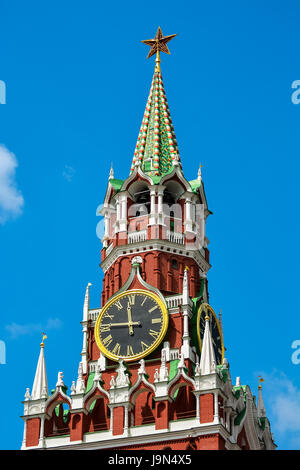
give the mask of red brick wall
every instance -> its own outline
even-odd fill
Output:
[[[153,393],[146,391],[137,396],[135,403],[134,410],[134,422],[135,426],[146,424],[155,423],[155,409],[153,409],[152,402]]]
[[[124,408],[125,407],[121,406],[113,409],[113,435],[119,435],[123,434],[124,428]]]
[[[202,423],[211,422],[213,421],[214,413],[214,398],[213,394],[203,394],[205,395],[200,395],[200,422]]]
[[[158,288],[164,295],[181,294],[182,292],[183,277],[185,266],[189,266],[189,285],[191,297],[195,297],[200,287],[199,267],[192,259],[173,253],[164,253],[156,251],[150,251],[139,255],[143,258],[143,263],[141,267],[142,276],[145,281],[154,287]],[[102,306],[107,302],[109,298],[121,288],[128,279],[131,269],[131,260],[136,254],[131,256],[125,255],[119,258],[105,273],[103,283]],[[177,261],[178,268],[172,268],[171,264],[171,260]]]
[[[225,450],[225,443],[222,437],[217,434],[212,435],[200,436],[191,440],[190,438],[181,439],[165,441],[154,443],[143,444],[123,447],[116,448],[115,450],[162,450],[166,449],[175,450],[189,450],[191,447],[196,450]]]
[[[156,402],[156,418],[155,422],[156,426],[155,426],[157,430],[162,429],[166,429],[168,428],[169,414],[169,404],[168,400],[165,400],[160,402]]]
[[[37,446],[39,442],[40,424],[40,418],[33,418],[27,420],[26,429],[26,446],[28,447],[33,446]]]
[[[71,419],[70,428],[70,441],[73,441],[82,440],[83,434],[83,422],[84,416],[83,418],[83,413],[77,413],[72,415]]]
[[[220,450],[220,443],[219,436],[220,435],[217,434],[213,435],[201,436],[197,443],[197,449],[200,450]]]

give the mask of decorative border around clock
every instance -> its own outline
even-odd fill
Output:
[[[165,304],[158,295],[150,291],[142,289],[133,289],[124,291],[112,297],[103,308],[97,318],[94,331],[96,344],[101,352],[108,358],[115,361],[122,359],[126,362],[132,362],[141,359],[150,354],[157,348],[164,338],[168,328],[169,318],[167,306]],[[121,298],[133,293],[146,295],[154,299],[161,309],[163,316],[163,326],[159,336],[155,342],[146,350],[142,353],[137,354],[131,357],[125,356],[118,356],[113,354],[106,349],[102,343],[100,338],[99,331],[99,324],[104,314],[111,305]]]

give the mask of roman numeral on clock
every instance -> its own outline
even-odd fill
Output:
[[[111,315],[106,312],[105,313],[103,316],[103,318],[109,318],[111,321],[114,317],[114,315]]]
[[[155,339],[159,336],[159,332],[158,332],[154,330],[150,329],[149,332],[150,335]]]
[[[144,350],[148,349],[149,346],[147,344],[142,341],[141,342],[142,351],[146,351]]]
[[[108,336],[102,340],[103,344],[107,347],[110,345],[113,340],[112,335],[110,335]]]
[[[147,311],[149,311],[149,313],[151,313],[156,309],[158,308],[158,305],[156,305]]]
[[[106,332],[110,331],[110,324],[102,324],[100,327],[100,333]]]
[[[129,295],[128,297],[128,301],[129,305],[134,305],[135,303],[135,295]]]
[[[119,343],[116,343],[116,344],[112,350],[111,352],[114,354],[119,355],[120,353],[120,349],[121,347]]]
[[[127,345],[127,356],[135,355],[134,354],[133,349],[131,345]]]

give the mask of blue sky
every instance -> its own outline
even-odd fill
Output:
[[[300,106],[292,103],[292,83],[300,78],[299,39],[300,4],[295,0],[184,2],[176,0],[161,2],[158,9],[150,3],[79,1],[25,2],[1,1],[0,42],[1,46],[0,79],[6,83],[6,105],[0,105],[0,309],[1,313],[0,338],[6,345],[6,364],[0,364],[0,399],[5,432],[1,437],[1,449],[20,449],[22,438],[22,402],[26,387],[32,387],[42,330],[48,335],[45,351],[50,389],[55,386],[58,371],[63,371],[67,386],[76,378],[82,343],[81,324],[85,285],[91,281],[91,306],[99,306],[102,283],[99,240],[96,236],[96,208],[103,200],[111,161],[117,178],[125,178],[128,173],[153,73],[153,59],[146,61],[147,49],[140,41],[154,36],[159,25],[165,35],[179,34],[170,44],[171,56],[162,57],[163,78],[185,174],[188,179],[194,179],[201,161],[209,207],[213,214],[209,217],[207,228],[212,267],[209,273],[210,303],[217,312],[222,307],[225,345],[233,379],[237,376],[256,393],[259,374],[264,376],[264,401],[279,449],[300,449],[300,366],[292,363],[292,342],[300,338],[299,255],[299,140]]]

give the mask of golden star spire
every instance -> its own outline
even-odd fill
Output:
[[[160,70],[160,60],[159,53],[160,51],[165,53],[170,54],[170,52],[168,48],[167,43],[171,40],[176,36],[176,34],[170,35],[164,37],[161,29],[160,26],[159,27],[156,34],[154,39],[145,40],[141,41],[143,43],[150,46],[151,48],[148,54],[147,59],[149,58],[156,53],[157,57],[156,58],[156,65],[158,70]]]

